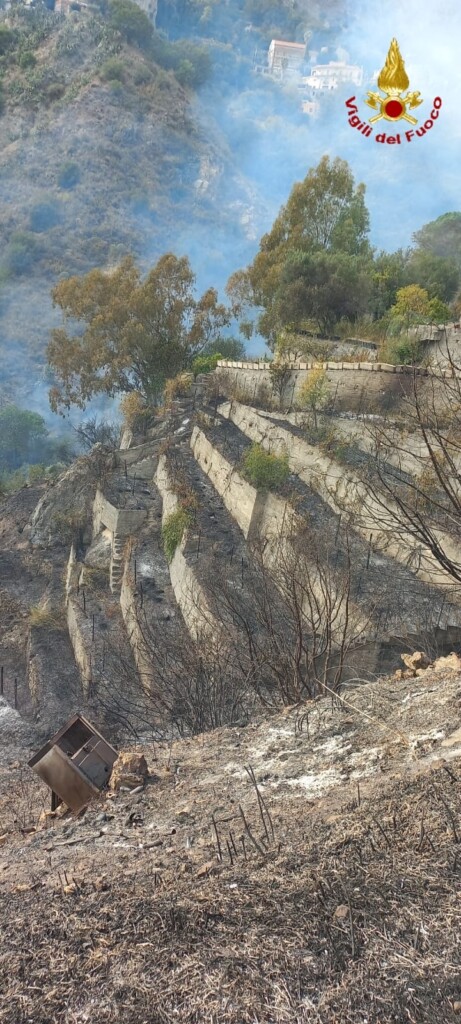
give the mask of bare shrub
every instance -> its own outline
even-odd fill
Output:
[[[397,535],[405,533],[419,545],[422,553],[429,552],[448,577],[461,583],[461,559],[458,554],[461,540],[461,493],[459,484],[461,477],[461,369],[447,347],[447,369],[443,373],[433,369],[425,376],[413,373],[411,392],[404,406],[400,422],[377,421],[367,426],[373,442],[373,456],[366,477],[366,484],[371,501],[370,509],[364,508],[365,513],[373,514],[372,504],[379,509],[380,524]]]
[[[93,416],[81,422],[75,430],[81,444],[84,449],[89,450],[96,444],[101,444],[110,448],[115,449],[119,447],[120,429],[119,424],[109,420],[98,420],[97,416]]]
[[[292,371],[287,363],[274,361],[269,364],[269,371],[271,386],[273,394],[277,399],[280,408],[282,405],[287,386],[291,379]]]
[[[168,630],[163,620],[149,618],[138,610],[137,652],[143,666],[140,672],[142,685],[134,696],[132,686],[127,687],[127,681],[132,682],[130,666],[125,662],[122,651],[116,651],[116,638],[113,638],[111,669],[104,677],[96,678],[96,691],[98,704],[134,732],[147,727],[157,736],[172,732],[178,736],[193,735],[226,725],[234,725],[248,719],[248,689],[243,678],[236,672],[231,651],[220,637],[211,638],[208,631],[193,639],[177,621],[174,630]]]
[[[349,660],[376,639],[372,603],[365,610],[355,605],[352,597],[354,576],[347,534],[340,547],[307,529],[291,538],[289,543],[280,542],[268,562],[266,541],[252,547],[252,561],[245,567],[244,579],[245,599],[235,583],[209,577],[208,586],[226,628],[227,641],[235,671],[255,693],[259,701],[269,708],[313,698],[328,691],[339,692]]]

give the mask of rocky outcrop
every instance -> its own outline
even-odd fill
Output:
[[[114,764],[109,785],[111,790],[128,789],[132,789],[144,785],[148,775],[148,767],[144,755],[133,752],[121,752]]]
[[[111,469],[112,456],[103,445],[97,444],[89,454],[78,458],[60,478],[44,494],[37,506],[31,520],[30,540],[34,545],[46,547],[63,546],[68,547],[73,542],[80,546],[91,541],[92,527],[91,509],[98,483]]]

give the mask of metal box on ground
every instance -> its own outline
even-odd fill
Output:
[[[66,723],[31,759],[28,764],[63,802],[74,811],[79,811],[106,786],[114,763],[118,756],[117,752],[92,725],[81,715],[75,714]]]

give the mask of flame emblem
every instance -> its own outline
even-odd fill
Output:
[[[423,102],[419,91],[408,92],[406,96],[401,94],[409,88],[409,80],[397,41],[394,37],[391,42],[384,66],[379,74],[377,83],[380,90],[386,94],[384,98],[377,92],[367,92],[366,104],[380,112],[370,119],[368,123],[373,124],[382,118],[394,122],[403,118],[413,125],[417,124],[417,120],[407,112],[407,107],[414,109]]]

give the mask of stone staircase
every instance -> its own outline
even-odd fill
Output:
[[[120,593],[124,569],[124,549],[127,538],[123,536],[119,536],[115,534],[112,543],[112,551],[110,567],[110,589],[113,594],[118,594]]]
[[[129,467],[129,477],[135,477],[139,480],[151,481],[154,476],[158,462],[158,456],[156,450],[152,455],[148,455],[138,461]]]
[[[216,391],[216,379],[214,373],[206,373],[202,374],[198,374],[195,381],[195,386],[196,404],[206,406],[213,402]]]

